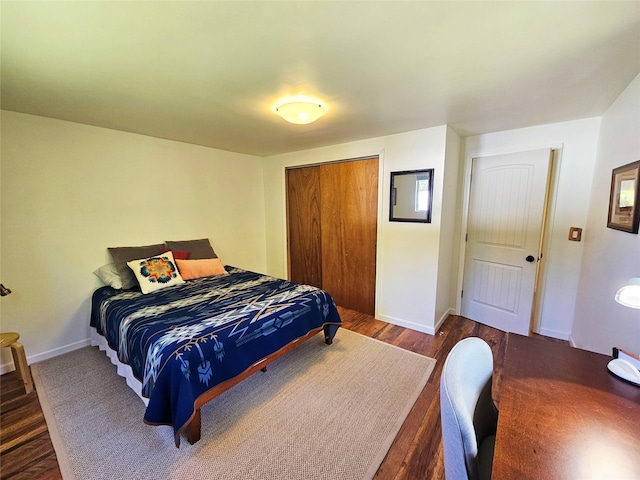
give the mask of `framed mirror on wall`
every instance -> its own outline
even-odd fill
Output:
[[[433,175],[434,169],[426,169],[422,170],[411,170],[407,171],[391,172],[390,208],[389,221],[406,222],[431,223]]]

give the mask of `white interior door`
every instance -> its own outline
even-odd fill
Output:
[[[466,317],[501,330],[529,335],[537,265],[539,257],[551,153],[550,148],[533,151],[479,158],[473,158],[464,270],[461,314]]]

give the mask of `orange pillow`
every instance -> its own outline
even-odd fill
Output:
[[[175,259],[181,276],[185,280],[217,275],[221,275],[229,273],[224,268],[219,258],[212,258],[210,259],[205,259],[187,260]]]

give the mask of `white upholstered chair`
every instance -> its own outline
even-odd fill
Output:
[[[497,424],[498,412],[492,399],[491,390],[493,367],[493,358],[491,350],[487,343],[479,338],[471,337],[462,340],[455,345],[448,355],[443,368],[440,383],[441,416],[446,480],[483,480],[491,477],[491,472]]]

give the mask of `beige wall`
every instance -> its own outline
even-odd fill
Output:
[[[1,330],[19,332],[31,363],[86,344],[89,334],[88,324],[91,292],[100,284],[92,271],[109,260],[107,246],[141,245],[171,240],[208,237],[224,262],[256,271],[266,271],[263,175],[261,158],[41,117],[2,111],[1,178],[1,281],[14,292],[1,300]],[[2,363],[10,362],[10,355],[3,351]]]
[[[287,276],[284,188],[285,167],[380,155],[377,318],[432,334],[455,305],[465,162],[473,155],[496,154],[550,146],[560,151],[554,175],[547,262],[542,285],[541,333],[568,338],[583,348],[609,353],[613,345],[636,351],[640,348],[640,312],[616,305],[612,294],[627,278],[640,275],[640,237],[605,228],[611,168],[640,159],[640,78],[636,78],[601,120],[593,118],[465,138],[465,158],[459,163],[460,138],[445,126],[265,158],[260,158],[2,110],[0,280],[15,292],[0,302],[0,329],[20,331],[31,363],[87,344],[90,293],[100,284],[91,271],[110,260],[105,247],[155,243],[163,240],[209,237],[225,263],[283,277]],[[390,171],[435,168],[432,224],[388,222]],[[584,227],[583,243],[567,242],[568,227]],[[2,352],[2,370],[10,360],[8,352]]]
[[[462,191],[460,183],[461,165],[461,140],[455,132],[448,127],[446,137],[445,166],[444,172],[442,196],[441,232],[440,251],[438,261],[438,274],[436,298],[436,321],[435,330],[437,330],[448,314],[455,314],[458,267],[459,256],[461,217],[460,201],[459,196]]]
[[[376,318],[395,324],[433,334],[441,311],[447,311],[454,305],[436,305],[436,293],[440,280],[448,284],[450,263],[448,258],[445,267],[439,270],[442,227],[452,231],[455,219],[446,208],[447,216],[443,223],[443,192],[445,188],[445,153],[448,137],[449,145],[459,145],[459,138],[446,126],[432,128],[265,158],[265,193],[267,236],[267,260],[270,275],[287,277],[286,248],[285,167],[380,155],[377,277],[376,300]],[[390,172],[395,171],[423,169],[434,168],[432,224],[389,222]],[[451,185],[447,184],[447,198],[449,198]],[[444,293],[451,291],[448,285],[444,285]]]
[[[611,355],[611,347],[620,347],[635,353],[640,353],[640,310],[621,306],[614,301],[615,292],[632,277],[640,277],[640,236],[607,228],[607,221],[611,175],[613,169],[640,159],[640,75],[638,75],[602,117],[598,150],[590,196],[589,210],[579,285],[576,300],[576,311],[571,340],[579,347]]]
[[[583,252],[584,242],[573,242],[568,240],[569,227],[583,227],[583,238],[590,234],[586,226],[590,190],[598,141],[599,118],[589,118],[575,121],[556,123],[465,138],[465,169],[469,170],[472,157],[532,150],[540,148],[553,148],[557,153],[554,160],[550,207],[547,220],[546,238],[539,290],[539,316],[537,326],[539,333],[548,336],[566,339],[570,336],[575,310],[575,301]]]

